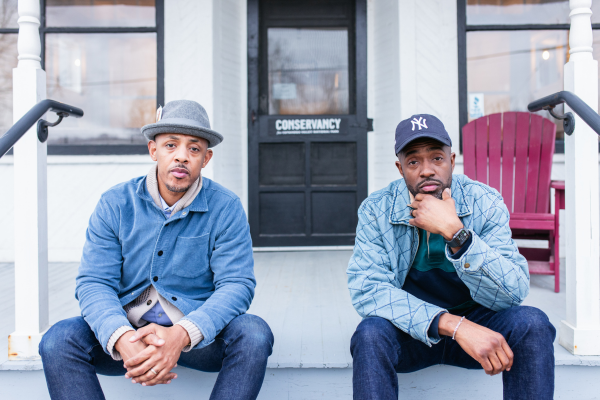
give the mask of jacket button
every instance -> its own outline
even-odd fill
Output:
[[[464,268],[469,268],[470,266],[470,264],[469,263],[465,263]]]
[[[163,251],[161,249],[158,253],[158,256],[162,256],[163,255]]]
[[[150,305],[152,302],[152,300],[148,300],[147,303],[147,305]]]
[[[156,275],[154,278],[153,276],[153,281],[156,282],[158,281],[158,277]]]
[[[173,302],[174,301],[177,301],[177,298],[176,297],[172,297]]]

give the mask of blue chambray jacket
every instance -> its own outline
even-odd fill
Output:
[[[358,211],[358,223],[354,251],[347,270],[348,284],[353,305],[362,317],[379,316],[390,321],[398,328],[430,346],[438,341],[428,336],[427,332],[434,318],[446,310],[421,300],[402,290],[404,282],[413,262],[419,245],[418,229],[410,225],[409,192],[403,178],[391,183],[388,187],[373,193],[363,202]],[[509,213],[500,194],[493,188],[470,179],[463,175],[452,175],[451,195],[455,202],[457,214],[466,228],[471,231],[473,239],[471,245],[459,259],[453,259],[446,247],[446,257],[453,264],[460,278],[470,290],[472,298],[481,305],[495,311],[499,311],[521,304],[529,292],[529,273],[527,263],[512,239],[509,224]]]
[[[212,343],[220,331],[235,317],[246,312],[253,298],[256,282],[254,276],[252,246],[248,223],[241,202],[235,194],[207,178],[202,177],[202,188],[191,204],[167,219],[148,193],[145,176],[117,185],[104,193],[90,219],[76,283],[76,293],[82,314],[106,352],[110,336],[121,326],[131,325],[122,306],[134,300],[151,284],[167,299],[198,327],[205,338],[196,347],[201,348]]]

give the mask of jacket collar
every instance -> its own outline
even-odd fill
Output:
[[[206,189],[210,184],[210,180],[206,178],[202,178],[201,182],[201,188],[199,192],[189,206],[184,208],[191,212],[207,212],[208,208],[206,196]],[[142,199],[147,201],[151,203],[162,212],[162,209],[158,206],[148,190],[146,180],[148,179],[147,176],[139,181],[136,192],[138,196]],[[177,214],[180,212],[176,212],[178,213],[172,215],[171,219]]]
[[[399,224],[410,225],[408,221],[412,218],[410,214],[411,209],[408,207],[411,202],[410,198],[411,196],[404,179],[401,179],[397,185],[394,194],[389,220],[391,224]],[[451,195],[455,202],[456,211],[459,218],[472,214],[472,211],[466,201],[464,189],[459,175],[452,175],[451,191]]]

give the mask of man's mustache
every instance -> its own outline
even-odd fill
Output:
[[[417,186],[419,189],[427,184],[436,183],[441,186],[443,186],[443,183],[440,181],[436,179],[433,179],[429,178],[419,182],[419,184]]]
[[[170,171],[171,171],[176,168],[179,168],[184,169],[189,172],[189,169],[183,164],[177,164],[177,165],[171,168]]]

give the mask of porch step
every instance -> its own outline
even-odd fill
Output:
[[[398,376],[400,399],[437,400],[441,398],[452,400],[475,399],[498,400],[502,399],[502,380],[500,376],[489,377],[481,371],[466,370],[447,366],[436,366],[417,372]],[[290,368],[288,369],[268,369],[258,400],[280,400],[284,399],[297,400],[352,400],[352,369],[300,369]],[[203,373],[179,367],[177,371],[179,377],[173,383],[150,388],[132,384],[121,377],[99,377],[107,399],[172,399],[189,398],[191,393],[196,399],[208,399],[218,374]],[[578,366],[558,366],[556,370],[556,380],[555,399],[567,399],[588,400],[600,398],[600,385],[597,378],[600,374],[600,367]],[[42,371],[29,372],[15,371],[2,371],[0,375],[1,399],[6,400],[44,400],[49,399]]]

